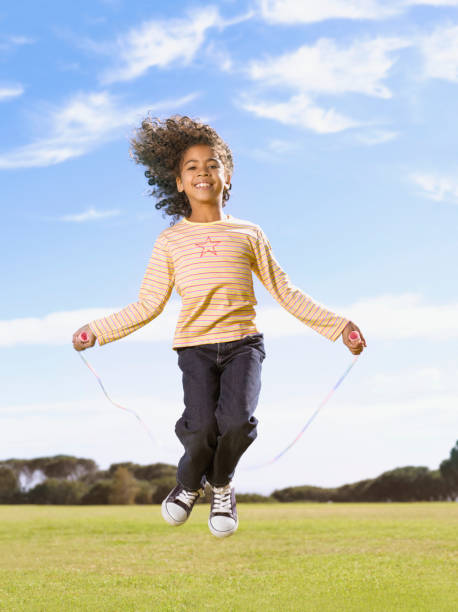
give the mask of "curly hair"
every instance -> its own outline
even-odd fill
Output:
[[[233,169],[233,160],[230,148],[210,126],[187,116],[176,115],[162,121],[158,118],[146,117],[131,139],[131,155],[137,164],[142,164],[148,168],[144,173],[150,186],[155,186],[149,194],[159,199],[154,207],[164,210],[164,216],[168,215],[173,217],[171,226],[182,217],[190,216],[192,211],[188,198],[184,192],[177,192],[176,177],[180,175],[180,167],[183,155],[189,147],[199,144],[204,144],[214,148],[222,163],[228,175],[232,175]],[[230,196],[228,188],[223,192],[223,207]]]

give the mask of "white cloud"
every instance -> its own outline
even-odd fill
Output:
[[[0,87],[0,101],[6,100],[20,96],[24,93],[24,89],[22,85],[16,85],[14,86],[10,86]]]
[[[421,195],[426,196],[426,197],[435,201],[444,202],[458,203],[458,180],[454,177],[448,177],[443,175],[423,173],[411,173],[409,179],[421,189]]]
[[[408,293],[400,295],[387,295],[361,300],[353,304],[347,309],[349,314],[365,333],[366,339],[371,338],[385,340],[397,340],[419,338],[434,340],[443,340],[458,337],[458,303],[441,304],[429,304],[424,302],[422,296],[418,294]]]
[[[454,82],[458,82],[458,25],[441,26],[434,29],[431,34],[422,36],[419,41],[418,44],[424,60],[424,76],[428,78],[435,78],[442,79]]]
[[[116,58],[114,64],[102,74],[101,81],[105,84],[135,79],[143,75],[151,68],[165,68],[176,65],[188,66],[203,47],[209,29],[214,28],[221,30],[251,19],[255,13],[251,10],[230,18],[225,18],[220,15],[217,7],[210,5],[188,10],[186,17],[166,20],[151,20],[143,22],[140,26],[132,28],[125,34],[118,37],[116,41],[109,43],[96,43],[92,41],[86,41],[85,46],[90,49]],[[210,43],[213,60],[217,62],[222,70],[229,72],[232,68],[232,60],[227,52]]]
[[[209,61],[215,64],[218,68],[220,70],[224,72],[231,72],[234,66],[233,61],[228,51],[220,45],[215,44],[214,42],[210,42],[206,47],[205,51]]]
[[[443,7],[449,6],[453,7],[454,6],[458,6],[458,0],[405,0],[401,3],[405,6],[423,5],[434,6],[440,7],[441,6],[445,6]]]
[[[11,346],[25,344],[63,345],[68,344],[72,346],[72,336],[74,332],[87,322],[105,315],[107,310],[99,308],[93,308],[84,310],[72,311],[64,311],[51,313],[42,317],[30,317],[7,320],[0,321],[0,333],[4,334],[0,341],[0,346]]]
[[[118,38],[115,44],[104,47],[117,57],[117,63],[102,75],[102,82],[107,83],[132,80],[146,73],[149,68],[154,67],[163,68],[178,62],[184,65],[189,64],[204,43],[206,31],[212,27],[221,27],[223,23],[216,7],[206,6],[189,12],[186,18],[170,20],[144,22],[139,28],[133,28],[126,34]],[[105,49],[94,44],[93,48]]]
[[[133,393],[127,396],[116,394],[116,389],[108,388],[108,394],[114,394],[113,401],[137,413],[150,432],[150,436],[140,422],[130,413],[112,405],[102,393],[93,374],[89,372],[78,358],[74,363],[73,375],[80,377],[86,390],[79,400],[41,402],[1,406],[2,432],[8,432],[7,438],[2,437],[2,457],[25,457],[47,456],[63,453],[94,458],[99,465],[107,466],[112,462],[125,460],[128,455],[131,460],[146,464],[156,461],[175,462],[181,454],[180,443],[174,434],[174,423],[178,417],[177,410],[178,402],[174,402],[168,397],[158,397],[153,394],[143,397]],[[116,449],[122,449],[119,455]]]
[[[303,23],[313,23],[329,19],[360,19],[377,20],[384,19],[399,15],[406,11],[409,7],[417,5],[444,6],[458,6],[458,0],[323,0],[319,2],[312,0],[259,0],[258,5],[261,16],[270,23],[290,24]]]
[[[458,303],[440,304],[427,304],[419,294],[402,294],[400,295],[386,295],[360,300],[344,308],[326,306],[332,310],[353,320],[362,330],[368,343],[372,340],[432,339],[441,340],[458,337]],[[71,345],[72,336],[74,332],[86,323],[121,309],[106,307],[72,311],[53,312],[43,317],[31,317],[0,321],[0,345],[5,347],[26,344]],[[272,338],[317,334],[279,306],[257,308],[257,325]],[[180,300],[171,299],[162,314],[147,325],[122,340],[124,342],[147,342],[164,341],[171,342],[181,306]]]
[[[25,36],[11,35],[4,35],[0,37],[0,51],[9,51],[17,47],[32,44],[36,41],[30,38]]]
[[[299,147],[294,142],[277,139],[272,139],[267,145],[268,150],[279,155],[286,155],[295,151]]]
[[[272,119],[288,125],[298,126],[302,128],[309,129],[321,134],[338,132],[353,127],[360,125],[357,121],[340,114],[333,109],[324,109],[315,104],[311,98],[305,94],[299,94],[284,102],[260,101],[250,100],[248,96],[244,96],[240,99],[239,105],[246,110],[260,117],[265,118]]]
[[[421,295],[408,293],[399,295],[384,295],[372,298],[361,299],[350,305],[343,307],[337,307],[327,304],[328,308],[352,320],[360,327],[366,338],[368,345],[373,340],[388,340],[419,339],[444,340],[458,336],[458,303],[440,304],[429,304],[424,301]],[[315,334],[313,332],[285,310],[279,307],[259,308],[257,320],[261,329],[266,330],[270,337],[277,337],[294,336],[300,334]]]
[[[72,336],[75,331],[90,321],[120,310],[120,308],[107,308],[94,308],[71,311],[54,312],[42,317],[31,317],[0,321],[0,346],[9,346],[33,344],[46,345],[68,345],[72,348]],[[161,315],[146,326],[121,341],[145,342],[158,341],[171,341],[179,310],[178,302],[171,301]]]
[[[368,376],[365,380],[360,383],[364,389],[363,394],[370,391],[375,399],[380,400],[382,397],[384,400],[397,398],[399,400],[406,397],[418,397],[419,395],[445,393],[451,394],[458,392],[458,368],[453,371],[449,371],[444,368],[440,368],[435,365],[429,365],[416,368],[409,368],[401,371],[391,372],[381,372]]]
[[[97,211],[91,208],[86,211],[82,213],[68,215],[62,216],[59,220],[67,222],[75,222],[79,223],[107,217],[117,216],[120,214],[120,210],[101,211]]]
[[[77,94],[64,106],[42,114],[41,120],[48,128],[49,135],[32,143],[0,155],[0,169],[49,166],[86,154],[100,144],[120,137],[124,129],[129,128],[141,120],[148,111],[168,110],[187,104],[195,98],[197,94],[192,94],[177,100],[164,100],[159,102],[134,106],[124,106],[109,92],[103,91],[98,93]]]
[[[32,38],[24,36],[17,36],[13,35],[6,38],[12,44],[18,46],[29,44],[33,44],[35,42]]]
[[[404,48],[410,44],[407,40],[395,37],[387,38],[380,37],[372,39],[357,40],[348,46],[340,45],[330,39],[322,38],[312,45],[304,45],[296,50],[277,57],[269,57],[262,61],[252,61],[248,68],[249,77],[265,86],[282,87],[317,94],[332,94],[357,93],[380,98],[390,98],[392,94],[388,87],[382,82],[387,76],[396,59],[390,56],[391,52]]]
[[[245,94],[239,102],[242,107],[258,116],[277,120],[286,124],[295,125],[321,133],[333,133],[365,124],[333,109],[325,109],[324,104],[314,101],[317,96],[354,93],[386,99],[393,95],[384,81],[397,58],[392,56],[392,52],[410,46],[410,41],[397,37],[379,37],[374,39],[357,40],[346,46],[329,39],[323,38],[310,45],[304,45],[294,51],[275,57],[268,57],[250,62],[246,71],[250,78],[264,88],[273,88],[277,91],[290,91],[294,94],[287,100],[278,102],[259,100],[256,96]]]
[[[389,142],[395,139],[399,136],[399,132],[387,130],[376,129],[371,132],[363,133],[356,135],[356,139],[362,143],[366,145],[371,146],[384,143]]]
[[[261,161],[265,161],[275,163],[288,160],[291,156],[295,154],[299,148],[299,144],[293,141],[277,139],[273,139],[265,143],[260,143],[260,148],[250,148],[245,151],[245,154]]]
[[[272,23],[311,23],[329,19],[383,19],[400,13],[399,3],[387,2],[382,3],[375,0],[323,0],[319,2],[303,0],[259,0],[259,6],[262,17]]]

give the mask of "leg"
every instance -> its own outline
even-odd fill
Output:
[[[241,456],[257,436],[256,428],[258,421],[254,415],[258,400],[261,387],[261,373],[262,363],[265,357],[265,352],[262,334],[255,334],[239,341],[219,344],[219,362],[221,371],[220,392],[217,408],[215,413],[219,434],[213,461],[207,472],[207,480],[215,487],[221,487],[227,485],[233,477],[236,466]]]
[[[182,372],[185,410],[175,426],[175,432],[184,447],[185,451],[178,464],[177,481],[186,489],[194,491],[205,485],[205,473],[212,462],[217,444],[218,429],[215,414],[220,391],[220,374],[216,365],[217,351],[217,344],[178,349],[178,364]]]

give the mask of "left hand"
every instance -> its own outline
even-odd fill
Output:
[[[349,349],[354,355],[359,355],[364,349],[367,345],[363,335],[360,329],[352,322],[350,320],[342,332],[342,338],[343,342]],[[349,340],[349,334],[353,331],[358,332],[360,336],[360,340],[356,342]]]
[[[97,338],[96,338],[88,324],[86,324],[75,332],[72,339],[74,350],[81,351],[91,347],[95,344]],[[87,334],[88,338],[84,343],[80,338],[80,334],[84,332]]]

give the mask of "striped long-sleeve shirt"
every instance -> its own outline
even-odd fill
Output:
[[[156,241],[140,288],[139,299],[118,312],[91,322],[90,327],[101,345],[128,335],[151,321],[161,313],[169,298],[174,287],[183,300],[173,340],[173,349],[202,344],[230,341],[258,332],[254,321],[256,314],[254,307],[257,303],[254,292],[252,273],[253,271],[273,297],[289,312],[309,327],[335,342],[349,320],[333,313],[291,284],[287,275],[276,261],[269,242],[261,227],[251,222],[227,215],[223,220],[204,223],[189,222],[186,218],[161,232]]]

